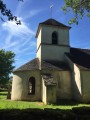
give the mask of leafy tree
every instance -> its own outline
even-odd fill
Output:
[[[87,17],[90,17],[90,0],[64,0],[65,2],[65,4],[62,8],[65,13],[70,12],[72,10],[74,14],[74,17],[70,19],[69,24],[75,23],[78,24],[78,18],[81,18],[82,19],[85,14],[86,13],[87,13]],[[0,0],[0,9],[1,13],[3,16],[7,16],[8,18],[8,20],[12,20],[13,21],[14,20],[15,21],[17,25],[22,23],[21,22],[21,21],[17,19],[17,17],[12,14],[10,10],[7,9],[6,4],[3,3],[3,0]],[[1,20],[4,21],[2,17],[0,17]],[[22,1],[22,2],[25,0],[19,0],[17,1]]]
[[[7,84],[10,78],[10,76],[9,76],[12,71],[13,71],[14,67],[13,65],[14,61],[15,54],[14,53],[10,51],[6,51],[2,49],[1,51],[0,49],[0,85],[2,86]]]
[[[3,3],[3,0],[0,0],[0,9],[1,13],[3,16],[7,16],[8,20],[11,21],[15,21],[17,25],[22,23],[21,22],[21,21],[17,19],[17,17],[13,15],[9,9],[7,9],[6,4]],[[3,22],[5,20],[0,16],[0,18]],[[22,0],[17,0],[20,1],[24,1]]]
[[[6,87],[8,91],[7,98],[7,99],[11,99],[11,95],[12,83],[13,77],[11,76]]]
[[[69,24],[75,23],[78,24],[78,18],[81,18],[82,19],[86,12],[88,18],[89,16],[90,18],[90,0],[64,0],[65,2],[65,6],[62,8],[65,13],[70,12],[72,10],[74,14],[74,16],[71,20],[70,18]]]

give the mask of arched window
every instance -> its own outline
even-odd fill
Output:
[[[52,44],[58,44],[58,39],[57,32],[53,32],[52,35]]]
[[[35,78],[33,77],[32,76],[29,80],[29,94],[35,94]]]

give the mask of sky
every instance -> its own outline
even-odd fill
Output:
[[[68,25],[69,18],[70,19],[73,15],[73,13],[72,12],[68,13],[65,15],[61,8],[64,4],[64,0],[24,0],[24,2],[18,2],[18,0],[2,0],[7,4],[7,8],[11,10],[14,15],[18,17],[19,21],[20,19],[22,23],[21,25],[16,25],[15,22],[11,21],[7,21],[6,17],[4,18],[5,22],[0,21],[0,49],[4,49],[8,51],[8,50],[12,51],[16,54],[15,58],[15,62],[14,64],[15,68],[17,68],[34,58],[36,57],[36,43],[37,41],[35,37],[36,33],[39,23],[43,22],[52,17],[52,18],[66,25]],[[78,25],[74,24],[70,26],[72,27],[70,30],[70,45],[71,47],[80,48],[90,49],[90,19],[86,17],[86,14],[82,20],[79,20],[79,24]],[[53,5],[52,12],[52,16],[51,15],[51,11],[50,6]],[[0,15],[1,17],[1,13]]]

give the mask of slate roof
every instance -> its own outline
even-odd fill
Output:
[[[90,50],[86,49],[74,48],[70,48],[70,53],[66,53],[66,54],[72,62],[76,64],[80,69],[86,70],[90,70]]]
[[[55,61],[54,63],[50,61],[42,61],[41,67],[42,71],[43,69],[54,70],[65,70],[68,69],[61,66],[59,66],[55,64],[54,65]]]
[[[74,48],[70,48],[70,53],[65,53],[70,60],[77,65],[80,69],[89,70],[90,70],[90,50],[86,49]],[[69,66],[68,68],[67,64],[56,61],[57,62],[49,61],[41,61],[41,68],[42,70],[46,69],[51,70],[69,70]],[[40,59],[36,58],[32,60],[23,65],[14,71],[14,72],[19,71],[34,70],[39,70],[40,68],[39,67],[40,65],[39,60]]]
[[[65,25],[53,19],[49,19],[39,24],[40,25],[47,25],[58,26],[62,27],[71,28],[71,27]]]
[[[36,58],[32,60],[23,65],[17,69],[12,72],[15,72],[20,71],[33,70],[39,70],[40,68],[39,67],[40,63],[39,65],[39,60],[40,59]],[[62,67],[58,66],[57,66],[51,63],[44,61],[42,61],[41,64],[41,68],[42,70],[46,69],[51,70],[67,70],[61,66]]]
[[[14,72],[19,71],[32,70],[38,70],[39,68],[39,62],[37,58],[36,58],[32,60],[23,65],[15,70],[14,71]]]

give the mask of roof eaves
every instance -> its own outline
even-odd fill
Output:
[[[58,25],[48,24],[40,23],[40,25],[52,26],[56,27],[54,26],[63,28],[67,29],[71,29],[71,27],[69,26],[65,26],[67,25],[63,26]]]
[[[24,70],[18,69],[15,70],[11,73],[19,72],[30,71],[40,70],[38,69],[34,68],[36,69],[22,69]]]

